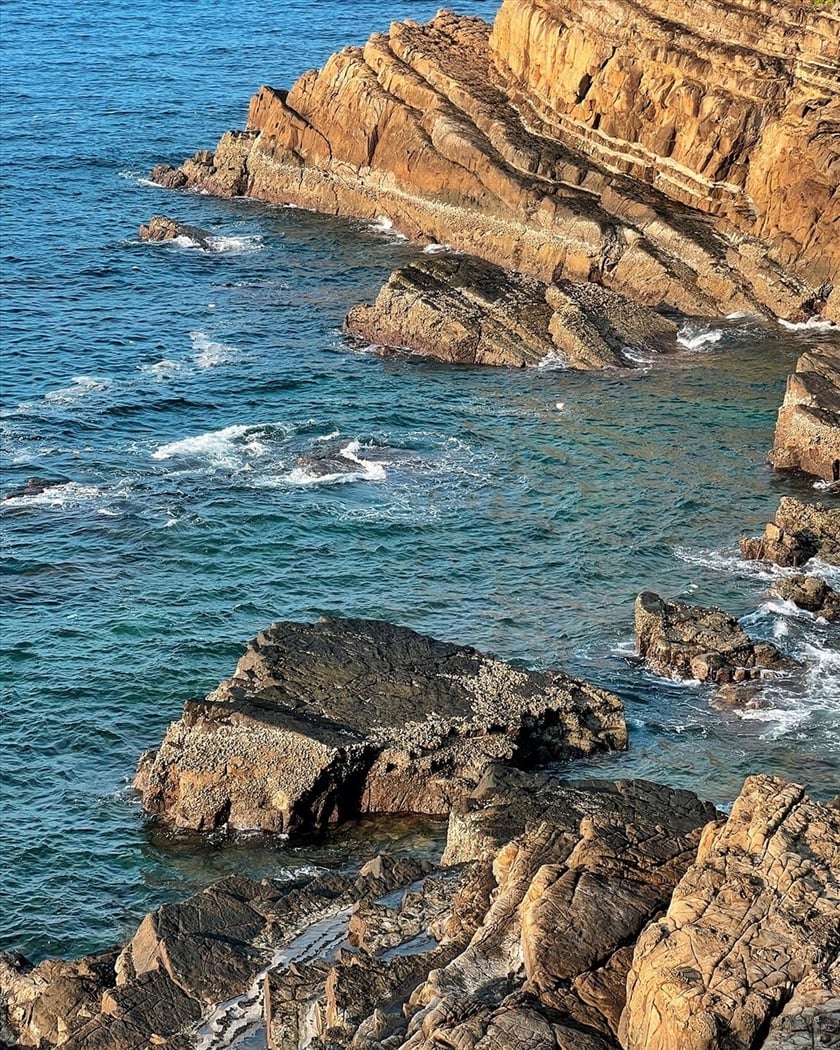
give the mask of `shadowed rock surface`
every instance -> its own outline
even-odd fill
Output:
[[[540,763],[627,745],[622,705],[615,696],[558,672],[522,671],[470,649],[441,642],[377,621],[324,619],[314,624],[276,623],[250,643],[234,674],[204,700],[187,702],[182,719],[171,725],[159,749],[142,757],[136,779],[146,809],[176,827],[210,830],[219,826],[290,833],[316,829],[363,813],[421,813],[446,816],[454,802],[474,788],[490,762]]]
[[[746,559],[768,560],[785,567],[800,567],[816,556],[833,565],[840,565],[840,506],[832,506],[820,503],[810,504],[791,497],[782,497],[773,522],[766,526],[762,537],[742,539],[740,543],[741,554]]]
[[[214,151],[200,151],[177,170],[159,165],[152,175],[162,185],[195,187],[221,195],[241,195],[372,220],[385,214],[406,234],[447,245],[542,279],[593,280],[651,306],[663,303],[686,313],[770,312],[798,320],[815,313],[840,318],[840,226],[838,14],[834,7],[799,0],[679,3],[674,0],[504,0],[492,29],[479,19],[442,12],[426,26],[405,21],[331,57],[321,70],[305,72],[289,91],[264,87],[252,98],[246,131],[226,133]]]
[[[159,215],[152,217],[147,225],[141,225],[139,232],[140,239],[146,241],[165,241],[186,238],[203,250],[213,250],[213,235],[198,227],[182,223],[166,216]]]
[[[461,364],[526,366],[536,364],[546,358],[557,358],[574,369],[632,366],[626,350],[675,350],[676,324],[651,310],[594,284],[563,282],[550,285],[502,269],[476,258],[464,256],[431,256],[392,273],[373,305],[356,306],[346,315],[345,330],[356,337],[392,348],[404,348],[430,357]]]
[[[788,379],[784,401],[779,411],[770,461],[776,468],[797,469],[828,482],[840,482],[840,336],[836,345],[824,344],[802,355],[798,360],[795,371]]]
[[[790,665],[771,642],[754,643],[743,630],[736,619],[718,608],[705,608],[681,602],[669,602],[652,592],[644,592],[638,596],[635,606],[636,650],[651,669],[664,676],[720,683],[740,682],[759,677],[764,669],[784,669]]]

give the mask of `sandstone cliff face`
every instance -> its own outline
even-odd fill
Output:
[[[442,13],[426,26],[399,22],[360,48],[345,48],[319,70],[304,74],[288,93],[264,86],[251,102],[247,132],[225,134],[214,153],[198,153],[177,172],[161,166],[154,177],[164,185],[193,185],[221,194],[240,194],[366,218],[387,214],[406,234],[438,241],[548,281],[560,277],[594,280],[652,306],[664,303],[689,313],[756,310],[793,318],[820,311],[840,320],[840,291],[833,291],[840,268],[840,117],[838,53],[840,14],[799,0],[681,3],[672,0],[570,0],[505,0],[492,31],[481,20]]]

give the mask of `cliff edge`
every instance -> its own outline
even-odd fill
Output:
[[[370,219],[385,214],[407,235],[440,242],[543,280],[591,280],[652,306],[668,306],[687,313],[759,312],[796,320],[817,314],[840,322],[840,11],[800,0],[703,0],[691,5],[664,0],[505,0],[492,28],[479,19],[442,12],[428,24],[394,23],[387,34],[374,34],[363,48],[344,48],[319,69],[304,73],[289,92],[263,86],[251,101],[246,131],[224,134],[216,150],[199,152],[178,170],[160,164],[153,174],[158,182]]]

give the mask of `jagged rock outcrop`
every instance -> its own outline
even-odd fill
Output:
[[[840,177],[839,14],[833,6],[786,0],[768,6],[756,0],[706,0],[690,7],[672,0],[505,0],[492,29],[480,20],[443,12],[428,24],[396,23],[360,48],[346,48],[285,91],[263,86],[251,102],[246,131],[225,134],[215,151],[200,151],[179,170],[158,166],[155,181],[372,219],[385,214],[405,233],[445,244],[544,280],[593,280],[653,307],[663,303],[690,314],[756,310],[794,319],[816,312],[840,320]]]
[[[189,899],[152,912],[123,947],[77,963],[49,961],[33,967],[20,957],[0,957],[0,994],[8,1012],[3,1022],[19,1046],[63,1046],[68,1050],[138,1050],[152,1046],[222,1050],[238,1035],[278,1050],[435,1050],[439,1047],[568,1050],[773,1050],[830,1045],[840,1030],[838,857],[840,808],[813,802],[797,786],[769,777],[749,778],[727,821],[692,794],[641,781],[564,784],[506,767],[492,767],[475,793],[454,808],[442,865],[380,855],[349,877],[331,873],[287,882],[230,877]]]
[[[787,576],[774,582],[770,589],[771,594],[792,602],[799,607],[827,620],[832,621],[840,619],[840,594],[819,577],[807,575],[797,574],[792,576]]]
[[[767,523],[763,536],[742,539],[740,543],[741,556],[747,559],[767,560],[786,567],[800,567],[816,556],[833,565],[840,565],[840,506],[829,506],[822,503],[811,504],[789,497],[783,497],[772,523]]]
[[[757,678],[767,669],[784,669],[790,665],[771,642],[752,642],[735,618],[717,608],[705,608],[681,602],[666,601],[653,592],[644,592],[637,597],[635,608],[636,650],[651,669],[664,676],[720,683],[742,682]]]
[[[828,482],[840,482],[840,340],[834,345],[824,344],[799,357],[795,372],[788,377],[785,397],[779,412],[770,460],[775,467],[782,469],[797,469]]]
[[[197,247],[206,250],[213,250],[213,235],[198,227],[182,223],[167,216],[158,215],[152,217],[148,224],[141,225],[139,232],[140,239],[146,241],[166,241],[185,238]]]
[[[676,888],[665,916],[647,928],[636,944],[619,1033],[624,1050],[729,1050],[733,1048],[783,1048],[830,1046],[840,1041],[840,921],[840,807],[814,803],[799,787],[771,777],[749,777],[724,827],[707,829],[696,860]]]
[[[526,366],[554,357],[576,370],[633,365],[626,352],[676,350],[677,325],[651,310],[594,284],[563,282],[549,285],[468,256],[427,256],[393,273],[373,304],[354,307],[347,316],[344,329],[355,337],[389,348],[403,348],[445,361],[464,364]]]
[[[234,674],[204,700],[187,702],[182,719],[170,726],[159,749],[141,759],[136,780],[146,809],[174,827],[210,830],[220,826],[288,833],[319,828],[364,813],[420,813],[446,816],[454,802],[474,788],[490,762],[538,763],[627,745],[621,702],[613,695],[558,672],[524,672],[469,648],[443,643],[382,622],[324,618],[315,624],[275,623],[250,643]]]

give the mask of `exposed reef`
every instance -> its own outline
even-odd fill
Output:
[[[677,325],[654,311],[593,283],[563,281],[549,284],[505,270],[472,256],[426,256],[392,274],[373,304],[354,307],[346,317],[345,330],[360,339],[389,348],[405,349],[451,363],[526,366],[553,359],[575,370],[633,366],[632,354],[675,351]]]
[[[840,17],[836,7],[789,0],[768,5],[755,0],[707,0],[689,7],[674,0],[571,0],[505,0],[492,28],[479,19],[442,12],[428,24],[396,23],[361,48],[347,47],[285,91],[263,86],[251,101],[246,131],[225,133],[215,150],[199,152],[179,169],[159,164],[152,176],[160,184],[305,206],[326,212],[370,219],[386,214],[404,233],[465,251],[548,282],[562,278],[594,281],[648,305],[701,314],[757,311],[795,320],[817,314],[840,321],[840,69],[837,46]]]
[[[140,240],[155,242],[176,240],[183,237],[196,246],[204,250],[213,250],[213,235],[205,230],[162,215],[152,216],[148,224],[141,225],[139,232]]]
[[[124,945],[78,962],[49,961],[33,966],[20,956],[0,956],[0,1027],[18,1046],[80,1050],[139,1050],[149,1048],[223,1050],[237,1037],[264,1038],[271,1050],[433,1050],[444,1045],[473,1050],[495,1045],[511,1050],[785,1050],[831,1045],[840,1035],[840,993],[837,861],[840,809],[812,801],[797,786],[769,777],[749,778],[726,821],[692,794],[639,781],[567,784],[497,766],[451,814],[446,849],[440,864],[379,856],[349,876],[328,873],[288,882],[230,877],[180,904],[167,905],[148,915]]]
[[[182,719],[170,726],[159,749],[142,757],[136,779],[146,809],[174,827],[208,830],[221,826],[287,833],[316,830],[363,813],[413,813],[443,816],[479,782],[489,764],[498,761],[534,764],[626,746],[627,735],[621,702],[614,695],[557,671],[523,671],[469,648],[445,643],[378,621],[323,619],[313,624],[275,623],[251,642],[232,676],[204,700],[187,702]]]
[[[785,670],[790,665],[771,642],[752,642],[735,618],[717,608],[706,608],[678,601],[666,601],[653,592],[644,592],[638,596],[635,606],[635,630],[637,651],[651,669],[664,676],[725,684],[759,678],[764,670]]]

